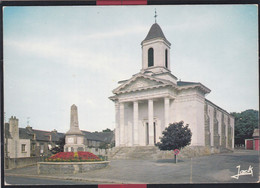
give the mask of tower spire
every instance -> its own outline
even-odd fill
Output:
[[[157,22],[156,17],[158,16],[155,8],[155,17],[154,15],[155,19],[155,24]]]

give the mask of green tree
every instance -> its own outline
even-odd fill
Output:
[[[108,149],[109,148],[109,144],[107,143],[101,143],[99,146],[100,149]]]
[[[65,136],[62,137],[58,140],[56,144],[57,146],[53,148],[50,150],[52,154],[56,154],[57,153],[65,151],[64,150],[65,140]]]
[[[260,113],[256,110],[248,109],[250,110],[246,110],[240,113],[232,112],[231,115],[235,117],[235,144],[243,144],[245,143],[245,139],[251,138],[255,128],[258,128],[259,114]]]
[[[159,142],[155,145],[158,146],[160,150],[169,150],[180,149],[190,144],[192,135],[191,131],[187,125],[184,126],[184,122],[182,121],[181,121],[169,125],[163,132],[163,137],[160,137],[161,142]]]
[[[104,130],[101,131],[104,132],[114,132],[110,129],[108,128]]]

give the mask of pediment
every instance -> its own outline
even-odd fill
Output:
[[[151,80],[144,78],[137,78],[137,79],[128,85],[124,87],[124,90],[134,90],[140,88],[144,88],[151,87],[156,85],[163,84],[156,81],[152,80]]]
[[[167,85],[170,83],[159,79],[153,78],[149,76],[140,75],[135,77],[134,77],[114,90],[114,93],[128,92],[145,89],[149,89],[150,88],[163,86],[167,84]]]

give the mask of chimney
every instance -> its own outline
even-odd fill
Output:
[[[55,129],[50,132],[57,134],[57,130]]]
[[[26,130],[29,130],[27,131],[32,132],[32,127],[28,125],[27,124]]]

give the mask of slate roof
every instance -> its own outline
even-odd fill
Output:
[[[19,128],[19,138],[22,139],[32,139],[33,137],[33,133],[31,133],[25,128]]]
[[[22,139],[33,139],[34,137],[34,133],[36,136],[36,140],[39,141],[50,141],[50,134],[51,136],[51,141],[56,142],[66,134],[55,131],[48,131],[32,129],[31,127],[26,127],[28,128],[19,128],[19,138]],[[110,142],[114,141],[114,132],[95,132],[83,131],[82,129],[82,131],[84,135],[88,140],[99,141],[107,143],[112,143]],[[11,136],[9,130],[9,123],[5,123],[5,138],[11,138]]]
[[[82,130],[83,133],[88,140],[99,141],[101,141],[107,143],[111,143],[113,141],[114,137],[114,133],[112,132],[92,132],[84,131]]]
[[[166,38],[163,33],[162,29],[160,27],[157,23],[154,23],[151,27],[146,37],[142,42],[143,43],[145,41],[157,38],[161,38],[165,40],[170,46],[171,44]]]
[[[192,85],[200,84],[201,83],[195,82],[187,82],[181,81],[177,81],[177,85],[179,86],[183,86]]]
[[[83,133],[88,140],[100,141],[100,138],[96,135],[95,134],[88,131],[84,131],[82,130]]]
[[[108,143],[112,143],[110,142],[114,141],[114,132],[99,132],[97,133],[93,133],[96,134],[103,142]]]

